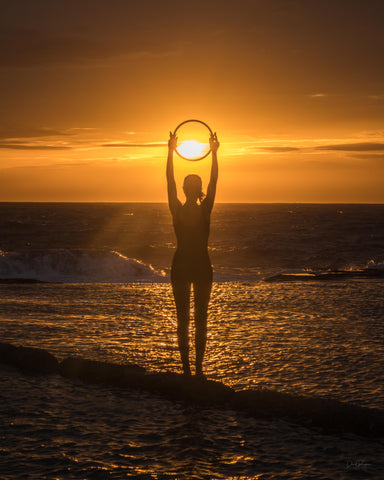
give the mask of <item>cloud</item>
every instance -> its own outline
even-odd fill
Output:
[[[297,147],[293,147],[281,146],[282,147],[276,146],[271,146],[269,147],[255,147],[258,148],[260,150],[273,152],[278,153],[298,151],[302,149]]]
[[[268,2],[244,1],[239,8],[234,1],[202,0],[181,3],[174,0],[137,2],[124,0],[106,0],[90,1],[68,0],[64,2],[41,0],[7,1],[0,17],[0,65],[11,67],[54,65],[77,65],[109,58],[141,54],[165,55],[174,53],[188,45],[206,52],[207,60],[211,63],[216,54],[231,49],[235,52],[235,60],[248,56],[248,63],[255,63],[259,72],[264,67],[257,62],[256,54],[269,67],[270,59],[274,57],[278,71],[284,71],[284,85],[290,70],[283,67],[291,65],[295,85],[302,76],[307,87],[314,97],[323,95],[322,90],[329,91],[325,83],[325,70],[332,73],[328,83],[333,88],[342,71],[347,72],[340,80],[344,90],[347,86],[345,79],[353,86],[357,80],[349,75],[365,67],[364,76],[368,78],[371,70],[382,78],[383,68],[381,59],[383,46],[382,25],[382,4],[377,0],[372,0],[366,7],[361,0],[349,2],[306,2],[279,0]],[[306,72],[313,71],[315,81],[302,74],[304,65]],[[213,51],[213,44],[216,40],[220,52]],[[232,60],[229,56],[225,61],[226,66]]]
[[[365,160],[376,163],[380,163],[384,161],[384,154],[380,153],[355,153],[357,154],[353,154],[349,155],[349,157],[358,159]]]
[[[111,143],[101,144],[102,147],[118,147],[122,148],[133,147],[163,147],[168,144],[165,142],[161,142],[163,143]]]
[[[37,127],[21,125],[11,125],[0,123],[0,140],[22,138],[31,138],[40,137],[68,135],[66,132],[53,129],[46,127]],[[10,143],[17,143],[19,142],[13,141]]]
[[[164,56],[178,54],[185,45],[191,45],[196,41],[206,49],[205,42],[210,39],[219,31],[231,31],[240,25],[243,32],[245,20],[251,25],[255,24],[253,5],[247,15],[242,9],[234,9],[230,2],[196,0],[192,2],[185,2],[181,10],[179,2],[172,0],[161,2],[157,0],[148,0],[144,2],[130,2],[126,0],[114,0],[112,5],[108,0],[89,1],[67,0],[63,2],[48,2],[44,0],[18,0],[7,4],[0,17],[0,67],[33,67],[59,65],[86,65],[102,60],[135,55],[147,55]]]
[[[384,143],[370,142],[363,142],[359,143],[339,144],[329,145],[325,145],[314,147],[315,150],[338,151],[343,151],[347,152],[352,151],[359,151],[363,152],[370,151],[384,151]]]
[[[1,66],[9,67],[22,66],[30,67],[47,64],[59,63],[75,56],[81,58],[84,53],[84,49],[88,50],[91,46],[87,41],[80,43],[73,38],[68,38],[50,35],[44,35],[39,31],[31,29],[14,29],[0,32],[0,50]]]
[[[310,94],[306,96],[309,96],[311,98],[322,98],[327,96],[327,94],[323,93],[317,93],[315,94]]]
[[[383,139],[384,137],[384,129],[378,129],[376,130],[367,130],[358,132],[355,136],[357,137],[355,138],[361,138],[365,139],[370,138],[375,138],[379,140],[379,141]]]
[[[0,148],[5,149],[26,150],[65,150],[70,149],[73,147],[65,146],[43,145],[29,145],[18,143],[6,144],[8,143],[0,143]]]
[[[372,100],[380,100],[378,101],[384,100],[384,94],[378,94],[374,95],[368,95],[368,98]]]
[[[28,28],[0,30],[0,67],[28,67],[82,65],[96,64],[107,59],[129,56],[146,55],[174,55],[177,49],[172,42],[160,44],[159,42],[153,41],[150,35],[145,35],[143,31],[129,29],[122,35],[113,35],[109,32],[101,32],[76,33],[69,35],[65,32],[61,33],[54,33]]]
[[[112,47],[108,41],[101,42],[96,39],[89,39],[81,35],[59,35],[40,31],[32,29],[17,29],[0,32],[0,66],[5,67],[32,67],[50,65],[58,65],[79,64],[90,61],[104,59],[121,53],[118,48]]]

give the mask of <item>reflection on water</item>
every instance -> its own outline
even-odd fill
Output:
[[[383,406],[384,396],[381,380],[383,373],[383,321],[384,307],[381,299],[382,281],[350,281],[324,284],[299,284],[229,283],[215,284],[210,309],[206,371],[209,377],[241,389],[258,385],[283,391],[327,396],[367,406]],[[177,343],[174,306],[170,284],[46,285],[1,285],[0,332],[4,340],[24,345],[41,346],[61,358],[72,355],[121,363],[133,361],[152,370],[166,370],[181,371]]]
[[[3,420],[1,438],[7,441],[0,444],[0,478],[63,479],[109,479],[134,478],[144,480],[165,478],[177,480],[206,479],[310,479],[345,479],[347,461],[351,458],[361,458],[371,465],[368,470],[369,478],[380,480],[384,471],[384,444],[379,440],[371,441],[354,436],[334,437],[280,421],[265,421],[248,418],[234,412],[188,406],[132,391],[72,382],[57,376],[49,377],[25,376],[13,370],[0,367],[0,416]]]

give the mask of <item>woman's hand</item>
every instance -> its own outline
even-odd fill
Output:
[[[216,132],[212,134],[209,140],[210,148],[212,152],[217,152],[218,149],[220,145],[219,141],[218,141]]]
[[[176,135],[171,132],[170,131],[170,135],[169,139],[168,144],[169,151],[172,151],[176,149],[177,145],[178,138]]]

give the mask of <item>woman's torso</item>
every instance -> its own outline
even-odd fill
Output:
[[[177,239],[177,247],[172,266],[172,277],[181,276],[192,280],[202,278],[210,278],[212,275],[212,269],[208,252],[208,241],[210,226],[210,213],[207,209],[203,201],[201,205],[179,205],[173,216],[173,223],[175,232]]]

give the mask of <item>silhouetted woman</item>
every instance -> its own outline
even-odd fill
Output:
[[[207,313],[212,284],[212,268],[208,252],[208,240],[210,224],[210,216],[214,203],[218,173],[217,151],[219,144],[216,134],[212,135],[210,139],[210,145],[212,152],[212,161],[211,174],[206,197],[202,191],[202,181],[198,175],[188,175],[184,180],[183,189],[187,200],[184,205],[178,200],[173,165],[173,153],[177,145],[177,137],[171,133],[168,145],[167,176],[169,208],[172,214],[174,228],[177,239],[177,248],[173,260],[171,272],[171,280],[177,313],[177,327],[178,341],[184,374],[191,375],[189,356],[189,333],[191,285],[193,285],[194,299],[196,362],[196,375],[204,377],[202,366],[206,344],[207,330]]]

